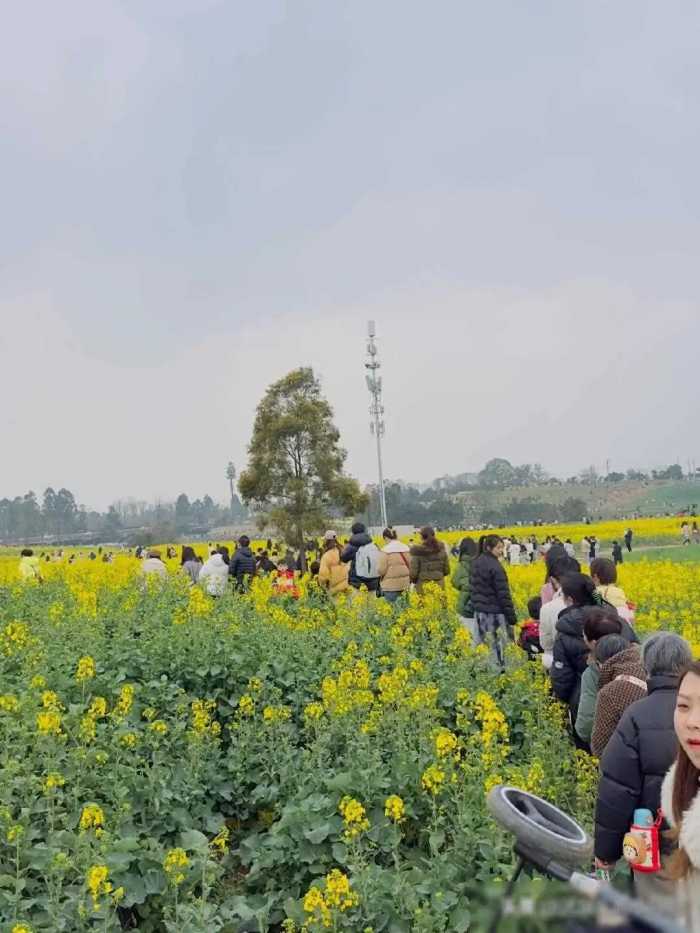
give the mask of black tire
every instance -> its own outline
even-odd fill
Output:
[[[489,792],[486,800],[488,809],[498,823],[514,835],[519,842],[569,866],[576,866],[590,861],[593,851],[593,842],[583,828],[564,812],[547,801],[514,787],[498,785]]]

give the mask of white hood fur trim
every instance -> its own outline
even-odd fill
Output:
[[[688,810],[683,814],[679,842],[680,847],[684,849],[695,869],[700,871],[700,786],[693,802]],[[661,795],[661,804],[663,813],[669,825],[675,827],[675,821],[673,817],[672,803],[673,787],[675,778],[676,764],[674,763],[663,780]]]
[[[383,549],[384,553],[390,554],[393,553],[407,553],[411,550],[407,545],[400,541],[396,540],[388,543]]]

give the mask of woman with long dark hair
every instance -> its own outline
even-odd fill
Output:
[[[182,547],[181,565],[181,569],[189,578],[193,584],[197,583],[201,566],[197,559],[193,547],[186,545]]]
[[[421,543],[410,548],[410,579],[415,585],[417,594],[422,594],[424,585],[428,583],[434,583],[444,589],[444,579],[450,573],[449,558],[444,543],[437,538],[434,529],[429,525],[420,530]]]
[[[678,882],[677,900],[679,915],[677,919],[684,929],[698,933],[700,927],[700,661],[694,661],[680,678],[674,716],[674,726],[679,745],[678,756],[663,782],[661,796],[662,810],[671,827],[671,836],[677,841],[678,849],[668,864],[666,874]]]
[[[513,628],[517,621],[507,576],[500,562],[504,552],[503,539],[494,533],[481,537],[479,543],[479,553],[471,567],[471,600],[475,615],[476,627],[475,644],[487,643],[491,648],[494,661],[501,670],[505,670],[505,644],[514,640]]]
[[[597,605],[595,584],[589,576],[576,572],[564,574],[560,581],[565,607],[560,613],[556,625],[556,633],[553,649],[553,659],[551,674],[553,690],[557,698],[569,705],[573,722],[575,723],[579,699],[581,678],[587,666],[589,651],[584,639],[585,607]]]

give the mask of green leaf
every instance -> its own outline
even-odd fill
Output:
[[[183,831],[180,835],[181,846],[186,850],[201,852],[207,850],[209,843],[207,837],[201,832],[194,829]]]
[[[471,922],[471,914],[468,908],[464,906],[458,906],[450,913],[450,929],[455,931],[455,933],[464,933],[469,929]]]
[[[345,865],[348,855],[348,851],[347,846],[342,843],[334,843],[332,847],[332,852],[333,858],[338,864]]]
[[[328,823],[325,823],[312,830],[304,832],[304,837],[314,844],[318,844],[324,841],[330,833],[330,827]]]

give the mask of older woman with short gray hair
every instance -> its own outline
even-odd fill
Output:
[[[647,696],[630,705],[623,715],[604,752],[601,761],[601,774],[596,805],[595,854],[597,867],[611,867],[622,855],[623,838],[630,828],[635,808],[647,808],[655,815],[659,808],[662,781],[677,755],[677,741],[674,729],[674,713],[680,672],[692,661],[692,652],[687,642],[676,633],[658,632],[649,637],[642,645],[642,662],[647,674]],[[642,875],[634,873],[636,895],[663,910],[673,906],[675,884],[654,874]]]
[[[648,678],[659,676],[669,676],[678,678],[680,674],[692,661],[692,652],[687,642],[680,636],[672,632],[661,631],[653,634],[644,641],[642,647],[642,659]]]

